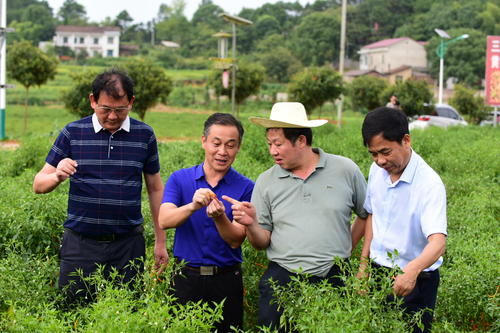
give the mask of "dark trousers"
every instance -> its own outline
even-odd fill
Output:
[[[260,295],[258,304],[259,306],[258,324],[261,326],[266,326],[272,329],[278,329],[280,333],[288,331],[280,327],[279,329],[280,318],[283,312],[282,310],[278,310],[273,290],[269,279],[271,279],[280,286],[285,286],[290,282],[292,277],[297,276],[297,273],[292,273],[278,265],[277,263],[270,261],[268,268],[263,275],[259,283],[259,289]],[[346,274],[341,271],[340,266],[334,265],[325,277],[312,276],[308,279],[310,283],[318,283],[326,279],[331,285],[336,287],[345,285],[344,284],[340,276]]]
[[[108,278],[113,268],[117,270],[121,277],[119,282],[126,284],[132,281],[137,274],[144,271],[145,245],[145,241],[142,233],[137,233],[130,236],[111,241],[99,241],[85,237],[65,228],[60,251],[60,268],[59,287],[65,291],[66,303],[70,305],[81,302],[86,303],[90,302],[95,296],[95,287],[88,284],[82,277],[87,277],[96,271],[98,265],[104,266],[104,276]],[[82,272],[81,276],[76,271],[78,270]]]
[[[431,332],[434,308],[436,303],[437,293],[440,280],[439,269],[434,271],[422,272],[417,279],[415,287],[409,295],[403,297],[403,302],[402,307],[406,315],[411,316],[422,310],[423,312],[421,319],[424,329],[422,330],[416,325],[412,326],[413,333],[427,333]],[[374,264],[375,268],[379,270],[379,274],[389,271],[391,269]],[[387,301],[391,303],[394,302],[394,296],[389,294]]]
[[[223,312],[223,320],[215,324],[215,329],[219,332],[229,332],[231,326],[241,329],[243,322],[243,290],[242,271],[240,267],[228,270],[217,273],[213,275],[200,275],[200,272],[188,267],[183,267],[179,274],[174,275],[173,279],[174,293],[180,304],[185,304],[190,301],[196,302],[201,300],[210,304],[214,302],[220,303],[224,299]]]

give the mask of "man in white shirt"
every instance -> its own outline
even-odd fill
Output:
[[[366,200],[364,206],[369,214],[366,225],[364,244],[361,256],[360,277],[366,276],[366,266],[370,257],[373,266],[382,271],[397,267],[403,272],[395,276],[393,287],[394,295],[403,297],[403,309],[410,315],[424,309],[422,320],[424,327],[423,331],[416,325],[412,326],[414,332],[430,332],[439,282],[439,268],[443,261],[442,256],[445,249],[447,231],[446,196],[444,185],[437,173],[412,149],[407,119],[400,111],[385,107],[372,110],[366,117],[362,127],[363,140],[374,162],[370,168]]]

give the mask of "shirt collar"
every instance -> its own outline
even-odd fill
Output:
[[[98,119],[96,114],[94,113],[92,116],[92,120],[93,126],[95,133],[97,133],[103,129],[104,129],[100,123]],[[126,131],[126,132],[130,132],[130,119],[128,115],[125,120],[123,122],[121,126],[117,131],[121,130],[122,129]]]
[[[315,169],[322,168],[326,167],[326,156],[324,151],[320,148],[312,148],[313,152],[319,154],[319,159]],[[278,177],[281,178],[289,177],[290,176],[294,176],[294,174],[288,170],[283,168],[279,165],[279,173]]]
[[[225,183],[230,184],[234,178],[234,170],[231,166],[230,168],[220,181]],[[198,165],[195,170],[195,179],[198,180],[202,178],[205,178],[205,176],[203,168],[204,163],[202,163]]]
[[[418,162],[418,156],[415,151],[414,152],[412,148],[410,159],[408,163],[400,177],[396,182],[392,183],[390,178],[390,174],[387,171],[383,170],[386,175],[386,182],[392,186],[396,186],[399,182],[403,182],[411,184],[413,180],[416,170]]]

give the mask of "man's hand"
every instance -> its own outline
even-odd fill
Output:
[[[256,220],[256,210],[253,204],[245,201],[241,202],[225,195],[221,197],[232,204],[231,208],[234,221],[240,224],[247,226],[252,225]]]
[[[216,194],[212,195],[212,199],[206,210],[208,216],[212,218],[216,218],[219,217],[225,213],[225,208],[221,201],[220,202],[215,195]]]
[[[208,206],[214,197],[215,195],[210,189],[204,188],[199,188],[194,194],[192,199],[192,203],[194,210],[198,210],[204,206]]]
[[[163,272],[167,265],[169,261],[169,257],[164,243],[160,242],[155,242],[154,252],[155,264],[155,269],[157,273],[157,274],[161,274]]]
[[[399,296],[405,296],[409,295],[414,288],[415,286],[418,275],[418,272],[414,272],[413,271],[409,272],[403,272],[403,273],[396,276],[395,279],[394,283],[393,288],[394,293]]]
[[[56,176],[60,183],[61,182],[65,180],[76,172],[76,168],[78,167],[78,163],[76,161],[69,158],[65,158],[59,162],[56,168]]]

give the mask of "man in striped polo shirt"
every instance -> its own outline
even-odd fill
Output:
[[[129,113],[134,101],[133,81],[124,73],[114,69],[98,75],[93,82],[89,98],[94,114],[71,123],[62,130],[47,156],[45,165],[35,177],[33,186],[35,193],[49,193],[69,177],[70,181],[67,218],[60,252],[60,268],[59,287],[66,290],[66,299],[69,304],[92,299],[93,293],[75,272],[80,269],[85,277],[96,271],[98,265],[104,266],[106,276],[114,267],[123,277],[122,282],[128,283],[144,269],[145,245],[143,234],[141,207],[142,175],[144,174],[155,231],[155,261],[157,265],[165,264],[168,260],[165,243],[165,232],[159,228],[157,219],[163,191],[156,140],[152,127],[129,117]]]

